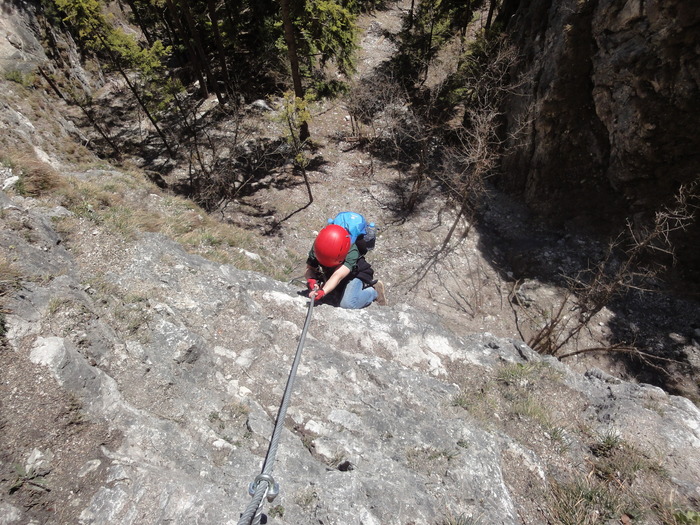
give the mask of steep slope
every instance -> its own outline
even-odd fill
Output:
[[[292,286],[187,253],[164,235],[143,233],[124,240],[111,229],[60,207],[45,208],[40,201],[2,195],[2,239],[6,260],[22,281],[8,301],[5,321],[7,344],[2,350],[2,445],[0,505],[9,524],[33,520],[45,523],[235,523],[248,503],[247,486],[259,472],[307,309],[307,300]],[[561,511],[553,489],[587,481],[621,498],[620,507],[595,509],[615,519],[646,499],[675,493],[675,505],[688,510],[700,487],[700,411],[689,401],[650,386],[625,383],[596,370],[578,376],[553,359],[542,359],[521,342],[484,334],[463,338],[446,331],[434,315],[400,304],[351,312],[326,306],[316,307],[273,472],[282,494],[265,508],[271,523],[433,524],[461,515],[478,523],[541,523]],[[54,400],[67,405],[48,438],[37,433],[46,428]],[[56,233],[51,222],[78,221],[70,235]]]
[[[494,291],[504,285],[479,236],[472,233],[432,267],[427,263],[455,216],[436,198],[427,199],[412,222],[402,223],[391,210],[396,187],[406,183],[401,173],[382,174],[363,152],[325,151],[329,164],[313,174],[315,206],[291,218],[276,235],[262,235],[271,217],[246,216],[244,205],[285,215],[307,202],[302,187],[282,182],[241,205],[240,222],[251,231],[217,223],[194,206],[148,183],[141,171],[97,159],[80,145],[81,132],[63,117],[65,104],[20,83],[3,81],[2,121],[13,146],[29,146],[31,160],[0,168],[0,255],[3,345],[0,349],[0,514],[4,523],[235,523],[249,501],[248,486],[260,470],[308,305],[299,288],[268,277],[297,275],[314,228],[340,208],[357,206],[383,226],[380,244],[372,258],[382,276],[391,280],[392,307],[352,312],[323,307],[315,309],[274,471],[282,492],[274,502],[264,504],[269,523],[393,524],[504,523],[583,522],[587,519],[673,523],[675,512],[698,510],[700,412],[691,402],[650,386],[625,382],[593,368],[576,374],[553,359],[535,355],[498,316],[509,308]],[[10,66],[35,59],[30,32],[23,44],[8,47]],[[342,107],[326,108],[333,124],[344,125]],[[26,187],[28,166],[47,187]],[[9,35],[27,24],[21,16]]]

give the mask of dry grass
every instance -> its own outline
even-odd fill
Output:
[[[19,287],[22,279],[22,274],[8,259],[5,255],[0,254],[0,338],[4,338],[6,331],[5,317],[6,309],[5,303],[7,294]]]
[[[124,172],[106,171],[80,178],[59,175],[50,165],[40,161],[30,153],[12,151],[0,160],[21,178],[17,185],[17,193],[41,199],[49,205],[60,205],[72,212],[75,217],[57,220],[56,229],[69,236],[80,224],[80,220],[87,220],[115,234],[127,242],[135,240],[141,232],[162,233],[183,245],[187,251],[224,264],[233,264],[241,269],[259,271],[281,279],[288,278],[289,271],[282,265],[264,263],[265,253],[259,260],[246,256],[246,252],[258,253],[261,247],[246,230],[222,223],[209,215],[202,208],[181,197],[165,194],[151,183],[139,170],[133,169]]]
[[[9,145],[6,140],[0,140],[5,146],[0,157],[0,164],[11,169],[12,173],[20,178],[14,189],[20,195],[38,199],[47,207],[62,206],[74,214],[70,217],[54,218],[54,227],[62,236],[68,245],[79,238],[72,236],[85,228],[85,220],[127,242],[133,242],[143,232],[160,233],[178,242],[189,252],[223,264],[231,264],[242,270],[254,270],[280,280],[288,280],[293,269],[283,261],[271,261],[269,255],[251,233],[240,227],[222,223],[192,202],[181,197],[166,193],[154,185],[138,167],[126,165],[118,170],[111,166],[99,166],[92,155],[84,156],[81,147],[70,153],[64,146],[61,153],[80,158],[80,167],[75,162],[71,165],[85,171],[76,175],[59,173],[49,164],[38,159],[33,150]],[[15,279],[4,260],[3,268],[8,284]]]
[[[20,272],[5,255],[0,254],[0,298],[4,297],[8,293],[12,290],[17,288],[20,284],[22,276]]]
[[[21,274],[4,255],[0,255],[0,338],[4,338],[6,331],[5,318],[6,308],[5,306],[6,296],[10,291],[19,287],[22,276]]]
[[[12,151],[8,154],[5,154],[1,160],[3,164],[7,165],[12,168],[13,173],[19,177],[19,181],[16,185],[16,190],[20,195],[28,197],[38,197],[46,195],[60,188],[64,183],[58,172],[48,164],[38,159],[33,153],[16,151]]]
[[[28,73],[15,69],[7,71],[4,72],[4,79],[15,83],[27,88],[31,87],[35,84],[36,80],[36,76],[32,73]]]
[[[564,481],[552,481],[546,496],[546,513],[552,522],[572,525],[606,523],[613,519],[625,523],[659,523],[665,525],[679,525],[685,523],[693,523],[697,512],[688,509],[693,505],[687,498],[678,495],[669,480],[668,475],[660,462],[651,458],[627,442],[612,429],[606,432],[591,435],[590,449],[592,453],[586,460],[586,470],[573,475],[571,479]]]

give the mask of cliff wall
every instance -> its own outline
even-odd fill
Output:
[[[537,0],[506,2],[500,19],[523,55],[518,74],[528,77],[525,91],[508,101],[508,133],[527,123],[504,161],[503,185],[523,194],[530,208],[561,222],[577,220],[588,225],[618,228],[623,218],[646,214],[671,201],[681,185],[697,180],[700,149],[697,131],[700,120],[700,3],[679,1],[607,0],[566,1]],[[699,263],[689,247],[697,245],[697,227],[692,237],[679,239],[679,247],[689,271]]]

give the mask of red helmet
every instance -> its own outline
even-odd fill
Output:
[[[315,240],[313,249],[315,257],[322,266],[330,267],[334,267],[343,263],[351,247],[351,241],[350,234],[342,226],[331,224],[322,229]]]

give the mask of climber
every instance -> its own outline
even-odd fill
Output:
[[[305,275],[309,291],[309,297],[318,302],[323,298],[326,303],[349,309],[359,309],[367,306],[376,300],[379,305],[386,305],[384,286],[382,282],[373,279],[373,270],[362,254],[367,250],[361,250],[363,239],[359,237],[353,244],[350,233],[338,224],[329,224],[320,231],[309,253]]]

